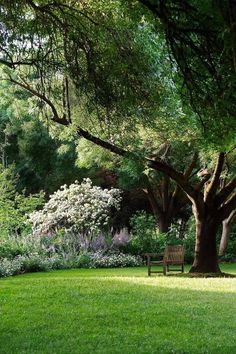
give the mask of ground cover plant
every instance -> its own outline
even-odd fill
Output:
[[[98,353],[150,353],[189,353],[197,354],[204,353],[234,353],[236,349],[235,336],[236,305],[235,301],[236,283],[235,278],[187,278],[174,275],[163,277],[162,275],[147,277],[146,268],[63,270],[44,273],[27,274],[0,280],[0,310],[1,314],[0,329],[0,352],[4,354],[15,353]],[[222,266],[222,270],[229,273],[236,274],[236,266],[232,264]]]

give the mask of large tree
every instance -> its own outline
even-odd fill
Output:
[[[184,115],[180,112],[177,99],[175,110],[179,113],[171,119],[170,115],[174,113],[167,97],[177,98],[174,88],[180,84],[177,77],[175,83],[170,78],[170,73],[175,76],[177,66],[174,61],[171,69],[170,61],[166,53],[161,32],[158,36],[153,32],[152,20],[140,16],[140,9],[133,8],[134,13],[131,18],[128,14],[128,5],[123,2],[109,2],[106,8],[103,2],[83,1],[79,5],[72,2],[25,1],[11,3],[2,1],[5,9],[1,14],[1,20],[3,24],[1,45],[2,53],[1,62],[10,69],[7,74],[10,81],[38,97],[50,113],[51,121],[73,128],[74,134],[84,138],[122,157],[137,156],[136,147],[124,139],[127,128],[134,132],[141,123],[145,126],[152,125],[152,129],[158,129],[163,122],[161,118],[165,117],[170,125],[174,126],[176,135],[183,135],[181,121]],[[216,244],[216,233],[222,221],[229,216],[236,206],[236,177],[232,177],[222,188],[221,177],[224,170],[226,155],[225,149],[232,144],[231,136],[228,132],[223,145],[217,144],[216,139],[222,129],[221,120],[214,125],[213,113],[217,112],[212,103],[204,118],[204,130],[207,124],[209,141],[215,143],[219,152],[213,156],[215,167],[207,171],[198,181],[187,178],[184,171],[180,171],[160,157],[144,156],[140,153],[139,157],[147,167],[162,173],[175,181],[188,197],[192,204],[196,222],[196,238],[195,259],[191,272],[219,272]],[[225,105],[218,98],[217,106],[223,114],[225,125],[233,120],[228,119],[228,103],[232,97],[231,89],[226,92],[229,99]],[[203,121],[189,114],[190,119],[185,121],[190,138],[193,130],[198,130]],[[90,113],[89,117],[99,117],[100,127],[97,131],[93,120],[89,121],[81,112],[81,106],[86,106]],[[58,83],[63,76],[62,93],[60,94]],[[215,97],[219,98],[223,91],[217,89]],[[196,35],[191,37],[191,42],[199,42]],[[70,97],[69,92],[72,85],[76,90]],[[214,88],[214,81],[205,80]],[[163,72],[164,64],[169,71]],[[163,115],[163,106],[167,109]],[[176,63],[180,66],[176,55]],[[62,105],[58,105],[61,97]],[[74,103],[78,99],[81,104]],[[195,65],[193,60],[191,70]],[[30,81],[26,81],[27,75]]]

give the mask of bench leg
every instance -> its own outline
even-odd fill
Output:
[[[163,274],[166,275],[167,273],[167,267],[164,263],[163,268]]]
[[[148,276],[151,276],[151,266],[149,261],[148,264]]]
[[[182,273],[184,273],[184,264],[182,264],[181,271],[182,269]]]

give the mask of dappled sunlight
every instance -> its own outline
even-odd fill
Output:
[[[159,288],[163,288],[185,290],[204,291],[215,292],[232,293],[236,292],[236,279],[232,279],[226,278],[227,279],[217,278],[190,278],[170,277],[154,277],[150,278],[146,277],[122,277],[104,278],[106,280],[111,280],[111,281],[115,279],[121,282],[126,282],[130,284],[135,284],[140,285],[151,286]]]
[[[146,274],[146,268],[128,268],[124,269],[76,269],[68,271],[55,271],[47,273],[26,274],[9,279],[1,280],[0,285],[5,284],[6,287],[9,280],[10,283],[16,283],[24,281],[27,282],[32,278],[33,282],[39,283],[43,280],[45,283],[49,282],[67,282],[70,278],[77,282],[89,281],[96,282],[106,282],[113,283],[117,282],[144,287],[149,286],[157,288],[168,289],[211,292],[228,293],[236,293],[236,278],[201,278],[183,277],[178,275],[171,274],[171,276],[164,276],[160,274],[149,277]]]

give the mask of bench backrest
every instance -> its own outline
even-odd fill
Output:
[[[183,263],[184,261],[184,255],[185,251],[184,250],[184,246],[180,245],[175,245],[177,246],[167,246],[164,253],[164,262],[171,263],[175,263],[175,262],[179,263]]]

